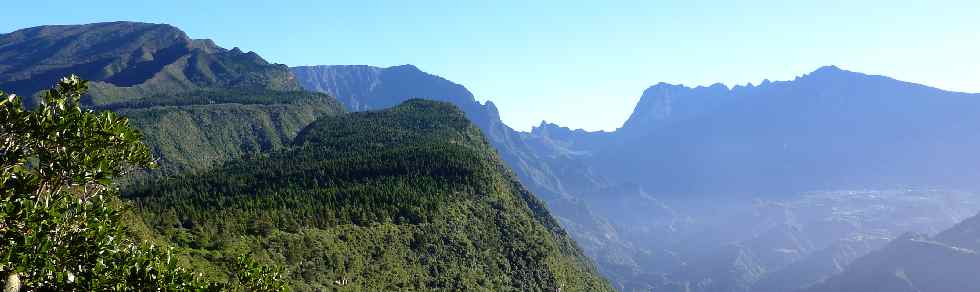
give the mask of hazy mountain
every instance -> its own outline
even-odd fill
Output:
[[[880,250],[875,251],[853,262],[845,271],[813,287],[803,290],[809,292],[821,292],[880,291],[953,292],[980,291],[980,279],[976,274],[980,267],[980,257],[977,253],[980,241],[980,216],[975,216],[933,237],[920,234],[907,234],[895,240]]]
[[[468,105],[475,101],[474,96],[463,86],[434,75],[424,73],[412,65],[406,65],[382,68],[360,65],[351,65],[347,66],[307,66],[290,68],[301,86],[308,90],[327,93],[341,101],[349,111],[360,111],[382,109],[397,105],[413,97],[424,97],[431,100],[447,101],[456,104]],[[487,105],[492,108],[492,103]],[[496,110],[491,111],[495,114]]]
[[[729,88],[720,84],[695,88],[661,83],[647,89],[623,127],[613,132],[589,132],[543,123],[530,134],[574,154],[610,185],[635,185],[631,188],[604,188],[589,195],[588,205],[612,223],[629,245],[645,254],[662,255],[638,262],[641,271],[622,283],[637,289],[656,288],[663,283],[675,283],[675,291],[788,291],[811,285],[843,270],[851,262],[904,232],[936,232],[977,211],[977,195],[971,192],[955,192],[948,189],[976,189],[978,156],[972,154],[980,141],[973,133],[980,129],[980,121],[974,110],[980,107],[980,95],[950,92],[884,77],[851,72],[830,65],[793,80]],[[808,191],[831,194],[840,189],[864,190],[817,200],[796,194]],[[770,201],[797,207],[758,208],[752,200]],[[906,188],[937,187],[937,191],[883,191]],[[629,275],[630,271],[616,271],[620,275]]]
[[[909,186],[939,186],[947,188],[973,188],[978,186],[980,156],[971,154],[980,144],[980,137],[971,134],[980,130],[980,118],[975,109],[980,107],[980,95],[950,92],[884,77],[850,72],[834,67],[825,67],[791,81],[767,82],[757,86],[741,86],[730,89],[720,85],[692,88],[660,84],[647,89],[632,115],[607,146],[591,149],[595,154],[589,162],[608,178],[641,184],[647,191],[669,194],[753,193],[780,191],[803,191],[821,189],[899,188]]]
[[[209,172],[182,176],[145,185],[129,194],[148,224],[189,254],[212,254],[199,264],[221,270],[232,250],[248,250],[260,257],[275,259],[290,270],[289,281],[299,290],[346,289],[379,291],[442,290],[599,291],[612,290],[540,201],[524,188],[499,158],[478,129],[455,106],[440,102],[412,100],[391,109],[321,118],[302,131],[290,149],[265,156],[235,160]]]

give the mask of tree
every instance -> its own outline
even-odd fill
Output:
[[[4,282],[5,290],[31,289],[82,290],[214,290],[224,288],[223,284],[208,282],[175,264],[170,251],[127,238],[124,228],[120,223],[119,200],[111,179],[133,168],[154,166],[150,150],[141,140],[141,134],[129,126],[127,118],[118,116],[110,111],[97,112],[81,108],[80,99],[87,89],[86,82],[73,75],[60,80],[56,86],[42,94],[42,105],[34,110],[24,110],[20,96],[1,94],[0,107],[0,217],[0,281]],[[283,290],[282,284],[262,286],[274,290]],[[266,275],[275,279],[279,275]]]

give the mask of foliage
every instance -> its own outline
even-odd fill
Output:
[[[0,273],[5,281],[12,279],[26,289],[87,290],[210,290],[223,288],[220,283],[209,282],[172,262],[171,251],[127,239],[111,179],[135,167],[150,167],[154,165],[148,147],[141,142],[141,134],[128,126],[129,120],[108,111],[98,112],[82,109],[78,103],[88,86],[75,75],[63,79],[52,89],[42,94],[43,101],[40,107],[31,111],[24,110],[20,97],[9,95],[0,102],[0,140],[2,144],[0,179]],[[276,287],[275,273],[256,274],[254,268],[249,277],[267,283],[263,287]]]
[[[235,269],[242,288],[247,291],[286,291],[286,287],[282,283],[283,269],[274,269],[261,265],[256,262],[247,253],[237,257]]]
[[[201,105],[234,103],[243,104],[269,105],[274,104],[289,104],[300,103],[312,99],[321,101],[329,98],[326,94],[298,91],[281,91],[254,89],[250,90],[238,89],[208,89],[185,92],[163,93],[139,98],[135,98],[117,102],[98,105],[95,107],[99,109],[117,110],[127,108],[146,108],[160,106],[178,106]]]

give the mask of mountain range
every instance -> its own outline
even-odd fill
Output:
[[[757,86],[738,86],[730,89],[721,85],[693,88],[660,84],[646,90],[633,114],[606,145],[581,150],[593,153],[590,163],[609,177],[640,184],[648,191],[666,194],[686,195],[702,193],[753,193],[823,189],[928,187],[965,188],[975,189],[980,174],[975,167],[980,158],[970,153],[980,142],[973,134],[980,126],[973,110],[980,105],[980,95],[951,92],[880,76],[862,74],[827,66],[791,81],[765,82]]]
[[[545,122],[525,133],[506,126],[492,101],[481,102],[463,86],[410,65],[387,67],[344,65],[288,67],[267,62],[256,53],[220,47],[208,40],[195,40],[170,25],[115,22],[83,25],[43,26],[0,35],[0,89],[29,96],[70,72],[94,81],[84,101],[89,108],[116,111],[129,117],[158,157],[161,168],[127,177],[121,185],[134,212],[135,235],[178,248],[181,261],[216,278],[227,277],[227,265],[233,251],[250,251],[264,261],[287,267],[290,285],[301,290],[340,288],[377,290],[484,289],[504,290],[747,291],[970,291],[976,286],[962,270],[974,266],[976,218],[951,226],[980,212],[977,190],[980,137],[979,95],[953,92],[828,66],[792,80],[731,87],[720,84],[697,87],[660,83],[646,89],[622,127],[612,132],[588,132]]]

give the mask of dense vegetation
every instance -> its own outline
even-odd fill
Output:
[[[42,94],[42,106],[32,111],[24,110],[20,96],[10,95],[0,101],[0,203],[0,283],[6,291],[32,290],[91,291],[118,290],[207,290],[239,287],[255,291],[280,290],[284,288],[276,273],[255,263],[249,256],[240,256],[233,269],[238,280],[236,287],[227,287],[223,283],[207,281],[176,264],[170,252],[129,238],[123,222],[112,179],[132,167],[153,166],[149,148],[140,141],[141,133],[129,127],[127,119],[108,111],[96,112],[80,108],[80,98],[87,88],[86,83],[75,76],[61,79],[56,87]]]
[[[208,89],[183,92],[156,94],[143,97],[133,98],[113,103],[106,103],[93,106],[98,109],[117,110],[131,108],[146,108],[160,106],[180,106],[222,104],[230,103],[266,105],[277,104],[294,104],[310,100],[322,101],[331,98],[324,94],[301,91],[254,90],[238,89]],[[335,102],[337,106],[341,106],[339,102]]]
[[[299,131],[319,117],[339,114],[343,112],[341,105],[334,99],[326,95],[300,92],[256,91],[249,92],[231,91],[203,91],[176,95],[160,95],[155,98],[146,98],[135,107],[124,107],[120,104],[117,111],[131,119],[133,125],[144,133],[146,142],[160,160],[161,169],[154,171],[155,175],[171,175],[185,171],[200,171],[222,162],[249,155],[281,149],[289,144]],[[179,106],[162,106],[154,103],[167,104],[178,102]]]
[[[456,107],[444,103],[413,100],[393,109],[322,118],[301,132],[291,149],[229,162],[206,173],[195,173],[138,185],[127,195],[148,226],[175,244],[193,266],[212,269],[212,277],[223,277],[233,256],[244,251],[253,253],[261,260],[284,263],[291,283],[297,289],[430,290],[469,290],[478,289],[540,291],[561,288],[576,290],[600,290],[609,288],[559,225],[550,216],[544,206],[517,182],[479,132]]]

